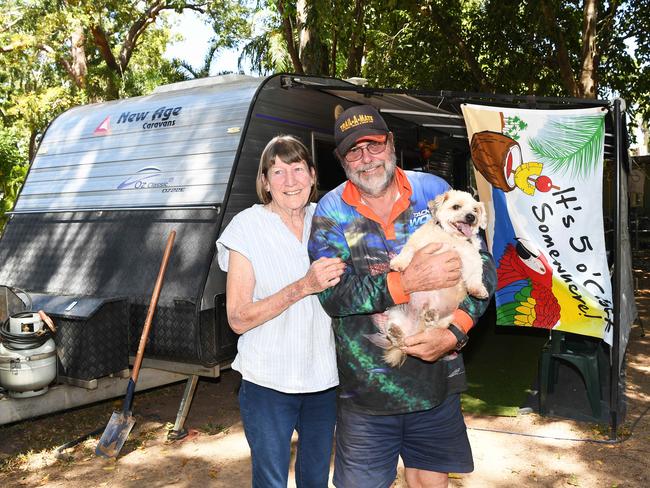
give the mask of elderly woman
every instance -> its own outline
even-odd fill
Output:
[[[336,409],[334,388],[338,383],[334,344],[331,322],[315,294],[338,283],[345,266],[339,258],[320,259],[310,265],[307,246],[315,204],[311,203],[316,195],[316,171],[307,148],[293,136],[278,136],[268,143],[261,156],[256,185],[257,194],[261,202],[236,215],[217,241],[220,268],[227,272],[226,301],[228,318],[231,328],[239,334],[238,351],[232,367],[243,375],[239,393],[240,411],[252,458],[253,487],[287,487],[291,440],[294,429],[299,433],[295,471],[297,487],[327,487]]]

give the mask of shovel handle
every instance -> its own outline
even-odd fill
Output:
[[[38,310],[38,314],[40,318],[47,326],[51,331],[52,333],[56,333],[56,327],[53,321],[43,310]]]
[[[131,377],[134,387],[137,380],[139,373],[149,332],[161,290],[166,269],[176,234],[176,230],[172,230],[169,235],[158,275],[150,302],[146,318],[139,344],[134,364]]]

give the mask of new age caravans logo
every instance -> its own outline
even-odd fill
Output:
[[[136,123],[144,130],[171,127],[176,126],[176,121],[182,110],[183,106],[171,107],[162,106],[153,111],[144,111],[136,112],[126,111],[121,113],[117,119],[116,125],[125,124],[130,125]],[[94,131],[92,135],[107,135],[111,134],[111,116],[107,116],[97,127]]]
[[[153,190],[160,189],[162,193],[183,192],[185,188],[181,186],[173,186],[174,177],[167,177],[158,167],[151,166],[140,169],[137,174],[128,178],[117,186],[117,190]]]

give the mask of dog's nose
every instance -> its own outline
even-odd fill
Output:
[[[468,214],[466,214],[465,219],[466,223],[471,224],[475,223],[476,217],[474,214],[470,213]]]

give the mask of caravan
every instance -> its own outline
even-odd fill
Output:
[[[58,370],[56,385],[43,395],[29,399],[0,398],[0,425],[123,394],[131,358],[135,353],[166,237],[174,229],[177,235],[149,339],[139,389],[190,378],[175,430],[181,429],[198,376],[216,376],[235,356],[237,336],[228,327],[225,309],[225,276],[217,264],[215,240],[234,215],[256,202],[255,185],[259,156],[267,141],[279,134],[296,134],[310,147],[319,175],[319,193],[327,192],[346,178],[334,155],[333,124],[335,108],[368,102],[379,109],[395,135],[398,163],[402,168],[434,172],[461,190],[470,188],[471,172],[467,133],[459,105],[466,102],[546,108],[609,106],[601,100],[547,99],[444,92],[426,92],[371,88],[332,78],[278,74],[267,78],[231,75],[192,80],[159,87],[150,95],[72,108],[55,119],[45,133],[0,242],[0,285],[30,295],[32,309],[47,311],[59,327],[55,336]],[[615,160],[623,139],[608,118],[607,157]]]

